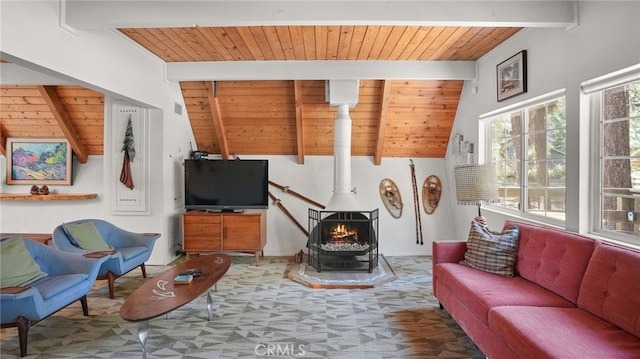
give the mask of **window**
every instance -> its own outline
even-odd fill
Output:
[[[515,108],[509,109],[497,114],[483,116],[486,130],[487,161],[496,164],[500,199],[496,205],[509,210],[549,219],[557,222],[565,220],[566,151],[566,138],[565,101],[564,92],[557,92],[538,99],[530,101]]]
[[[590,203],[590,230],[601,236],[634,244],[640,243],[640,73],[640,63],[622,70],[582,83],[583,99],[590,109],[590,120],[592,135],[591,187],[592,197]]]
[[[612,234],[633,235],[640,235],[640,219],[638,215],[640,211],[640,80],[620,85],[612,86],[593,93],[591,97],[594,104],[594,118],[598,123],[597,131],[599,140],[599,160],[597,166],[599,170],[597,208],[595,215],[596,231]]]

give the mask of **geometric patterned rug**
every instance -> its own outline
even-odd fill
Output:
[[[396,274],[396,280],[368,289],[314,289],[288,279],[284,274],[291,257],[263,257],[257,267],[253,256],[232,256],[232,266],[217,285],[218,291],[211,291],[215,309],[213,322],[208,321],[205,294],[169,314],[168,318],[160,317],[150,321],[150,331],[146,345],[148,358],[260,358],[265,357],[312,358],[486,358],[446,312],[440,309],[432,294],[431,279],[431,258],[427,256],[385,257]],[[28,358],[141,358],[141,347],[138,341],[136,323],[128,322],[119,317],[119,310],[126,297],[145,281],[138,269],[116,281],[115,299],[109,299],[105,282],[100,280],[88,295],[89,317],[83,317],[80,303],[74,303],[31,328],[28,337]],[[16,358],[19,352],[16,328],[0,330],[0,355],[1,359]],[[166,266],[146,266],[149,278],[165,270]]]

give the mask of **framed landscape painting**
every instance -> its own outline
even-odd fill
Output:
[[[7,184],[36,184],[40,185],[44,184],[49,185],[55,184],[64,185],[71,185],[72,153],[70,146],[67,140],[63,138],[8,138],[6,152],[7,156]]]
[[[497,65],[496,69],[497,75],[497,100],[502,101],[513,96],[527,92],[527,75],[526,50],[523,50]]]

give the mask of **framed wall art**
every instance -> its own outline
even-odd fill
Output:
[[[496,69],[497,75],[497,100],[502,101],[509,98],[527,92],[527,75],[526,50],[523,50],[497,65]]]
[[[67,140],[63,138],[8,138],[6,150],[7,156],[7,176],[6,180],[7,184],[20,184],[71,185],[72,181],[72,153],[71,148]]]

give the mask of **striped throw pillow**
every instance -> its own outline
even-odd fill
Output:
[[[467,243],[467,250],[465,254],[465,258],[461,263],[477,269],[506,277],[513,277],[518,248],[519,238],[519,230],[517,226],[513,226],[501,232],[495,232],[491,231],[485,226],[475,221],[472,221]]]

